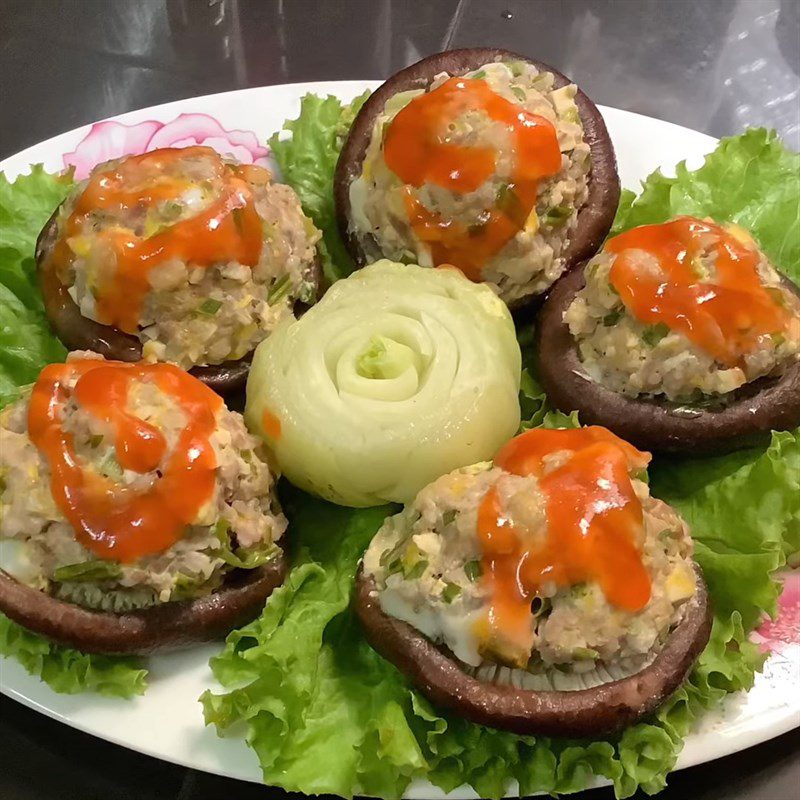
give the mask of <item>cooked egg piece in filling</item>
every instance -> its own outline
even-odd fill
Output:
[[[21,543],[28,565],[24,581],[43,591],[87,607],[116,612],[205,595],[217,588],[231,569],[257,567],[279,554],[279,541],[288,525],[275,496],[275,476],[257,439],[247,432],[241,416],[226,409],[220,398],[197,379],[171,365],[105,361],[94,353],[73,353],[66,363],[47,366],[28,394],[0,412],[0,538]]]
[[[683,605],[696,593],[691,541],[686,525],[672,508],[651,496],[642,476],[650,455],[638,451],[603,428],[591,427],[572,430],[532,430],[513,439],[493,461],[447,474],[425,488],[401,513],[387,519],[364,555],[364,572],[375,581],[382,611],[414,626],[432,641],[448,648],[468,670],[500,665],[534,675],[552,672],[579,674],[602,667],[613,674],[621,664],[643,666],[653,658],[680,619]]]
[[[147,360],[173,362],[184,368],[239,359],[249,353],[285,317],[291,315],[294,300],[312,300],[315,246],[321,235],[303,213],[291,187],[271,182],[271,174],[260,166],[235,164],[206,147],[195,146],[182,149],[164,149],[101,164],[69,194],[57,218],[57,239],[50,255],[58,274],[84,317],[139,337]]]
[[[749,235],[738,226],[725,226],[691,217],[680,217],[666,223],[635,228],[609,240],[602,251],[586,265],[586,284],[564,314],[586,373],[605,388],[630,396],[664,397],[673,402],[702,402],[711,396],[724,401],[726,395],[759,378],[779,376],[800,357],[800,299],[783,284],[779,274]]]
[[[428,90],[411,90],[392,96],[376,119],[360,176],[350,185],[351,227],[365,245],[371,260],[382,257],[428,266],[446,263],[457,266],[473,279],[492,283],[507,302],[546,290],[564,270],[563,255],[576,224],[578,212],[586,202],[591,161],[575,99],[575,85],[555,89],[553,76],[519,60],[488,63],[458,79],[444,72],[436,76]]]

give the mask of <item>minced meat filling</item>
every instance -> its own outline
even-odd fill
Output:
[[[483,266],[482,279],[494,286],[506,302],[546,290],[562,273],[565,265],[562,256],[576,225],[578,211],[586,203],[591,162],[589,145],[584,141],[583,126],[574,100],[577,89],[573,84],[555,90],[552,76],[522,61],[506,62],[500,61],[481,66],[464,77],[484,80],[497,95],[554,124],[562,157],[561,169],[552,177],[540,180],[536,205],[519,231]],[[409,191],[428,210],[469,227],[483,224],[489,211],[505,202],[510,176],[517,156],[505,128],[478,111],[467,112],[450,124],[443,140],[470,147],[491,147],[496,154],[496,173],[473,192],[455,193],[431,183],[409,188],[388,168],[383,155],[383,143],[386,131],[399,111],[424,92],[416,89],[393,96],[377,118],[359,178],[351,186],[352,229],[367,243],[372,235],[381,252],[368,254],[374,259],[383,256],[399,261],[435,267],[429,247],[414,235],[406,207],[405,193]],[[441,86],[450,76],[442,72],[431,82],[431,91]]]
[[[24,397],[0,412],[0,538],[21,543],[26,563],[26,580],[37,588],[88,607],[119,611],[203,595],[214,590],[234,566],[252,567],[272,559],[278,551],[278,543],[288,524],[275,495],[275,478],[258,439],[247,432],[241,416],[222,407],[211,440],[217,459],[216,480],[212,499],[202,507],[181,538],[169,549],[128,564],[99,559],[76,540],[74,531],[57,506],[50,491],[50,470],[47,460],[32,443],[27,432],[29,397]],[[144,474],[122,469],[115,457],[114,430],[80,407],[73,395],[64,406],[63,429],[72,435],[76,454],[83,466],[111,479],[122,489],[143,489],[159,478],[159,470]],[[167,440],[166,463],[185,424],[184,412],[152,382],[138,382],[128,395],[128,411],[156,427]],[[93,354],[79,353],[80,358],[91,358]]]
[[[149,275],[150,290],[142,303],[136,334],[144,346],[144,357],[151,361],[169,361],[189,370],[192,366],[239,359],[254,349],[284,317],[291,315],[294,301],[312,301],[315,246],[321,235],[302,211],[297,196],[290,187],[269,181],[269,173],[258,168],[260,179],[255,183],[243,172],[253,196],[255,208],[262,222],[263,241],[258,262],[252,267],[233,260],[198,266],[173,257],[158,265]],[[145,210],[135,205],[115,213],[99,210],[86,216],[79,234],[68,237],[67,244],[72,254],[68,269],[60,276],[84,317],[102,322],[97,310],[96,288],[114,280],[115,257],[102,235],[120,228],[146,238],[158,235],[206,210],[217,196],[220,188],[208,156],[191,155],[178,159],[170,169],[187,185],[179,199],[156,203]],[[75,188],[64,204],[57,220],[61,236],[77,201],[86,186],[86,180]],[[121,162],[109,162],[94,170],[106,170]]]
[[[794,322],[785,334],[760,336],[755,348],[744,355],[741,366],[730,367],[720,363],[681,333],[662,325],[648,325],[641,322],[628,311],[609,280],[609,275],[615,256],[602,251],[590,261],[586,268],[586,284],[563,315],[575,340],[583,367],[590,378],[611,390],[629,396],[662,396],[673,402],[700,403],[709,396],[723,396],[758,378],[783,374],[789,365],[800,358],[800,300],[783,286],[778,273],[762,253],[758,267],[759,279],[793,312]],[[702,281],[712,283],[715,275],[713,256],[698,260],[697,269],[704,271]]]
[[[481,622],[486,616],[490,602],[488,586],[482,579],[481,546],[477,531],[479,506],[489,489],[496,487],[505,516],[513,527],[525,531],[526,542],[544,541],[547,534],[545,500],[535,477],[512,475],[487,463],[449,473],[428,486],[400,513],[387,519],[364,555],[364,571],[375,580],[383,612],[408,622],[435,642],[447,646],[462,663],[473,667],[505,661],[481,636]],[[527,669],[532,672],[554,668],[577,673],[629,659],[645,660],[660,648],[672,627],[680,620],[683,603],[695,594],[696,584],[692,560],[692,544],[686,525],[672,508],[650,496],[647,484],[634,478],[633,487],[643,506],[644,527],[640,552],[652,585],[651,599],[641,611],[633,613],[612,606],[596,583],[581,583],[566,589],[544,585],[532,604],[533,644]],[[548,471],[558,467],[558,460],[547,466]]]

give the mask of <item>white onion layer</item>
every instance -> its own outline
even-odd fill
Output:
[[[256,349],[247,388],[246,420],[251,430],[266,438],[282,471],[294,484],[338,504],[362,507],[388,502],[410,502],[422,487],[451,470],[490,458],[516,432],[520,419],[518,393],[522,359],[508,308],[487,286],[472,283],[456,270],[420,268],[381,260],[334,284],[321,301],[300,319],[286,322]],[[280,436],[274,437],[264,429],[264,411],[280,420]]]

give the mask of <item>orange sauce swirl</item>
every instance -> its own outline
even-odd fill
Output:
[[[223,400],[191,375],[170,364],[136,364],[90,359],[46,366],[33,388],[28,411],[28,435],[48,462],[51,472],[50,486],[55,502],[73,528],[78,542],[100,558],[128,562],[163,551],[181,539],[187,525],[193,523],[203,505],[214,497],[217,458],[210,440]],[[62,427],[63,410],[69,396],[66,383],[78,375],[71,394],[82,409],[110,426],[115,434],[115,457],[122,468],[143,474],[158,469],[157,477],[145,488],[124,487],[84,465],[75,450],[73,436]],[[151,382],[175,401],[186,417],[186,424],[166,462],[167,443],[162,433],[153,425],[127,410],[128,393],[135,382]]]
[[[604,429],[595,426],[571,430],[534,429],[515,437],[500,451],[494,461],[495,466],[515,475],[535,475],[546,500],[547,532],[543,543],[532,544],[526,530],[517,529],[503,512],[497,487],[492,487],[483,498],[478,511],[478,535],[482,553],[483,573],[491,589],[489,625],[517,642],[525,642],[530,629],[531,603],[546,583],[560,588],[596,580],[610,604],[630,613],[641,610],[650,600],[651,584],[638,544],[643,533],[643,512],[630,478],[631,470],[645,468],[651,458]],[[568,450],[566,462],[545,474],[545,456]]]
[[[221,187],[218,195],[210,205],[200,212],[148,237],[122,226],[110,226],[93,234],[105,244],[115,265],[110,277],[97,287],[96,304],[99,322],[136,334],[144,300],[151,287],[149,280],[152,271],[173,258],[202,268],[221,262],[236,261],[251,268],[259,262],[263,240],[262,226],[249,182],[261,182],[259,172],[268,175],[265,170],[250,165],[243,171],[226,164],[218,154],[208,147],[194,146],[181,149],[175,148],[156,150],[143,155],[128,157],[115,166],[93,173],[65,225],[64,231],[53,252],[61,275],[75,259],[66,240],[81,233],[86,219],[94,212],[107,212],[113,217],[135,210],[141,211],[164,201],[176,201],[191,184],[186,178],[172,172],[180,160],[200,156],[211,161],[214,168],[214,177]]]
[[[536,203],[539,181],[560,171],[562,159],[555,128],[547,119],[531,113],[495,93],[485,81],[453,77],[435,89],[415,98],[398,113],[389,125],[384,142],[384,156],[387,166],[406,184],[404,198],[408,218],[418,239],[429,246],[435,266],[446,262],[456,265],[472,280],[480,280],[483,266],[522,229]],[[468,146],[447,141],[448,125],[461,116],[472,111],[480,112],[505,128],[514,152],[514,164],[506,195],[511,201],[485,211],[485,219],[480,225],[468,226],[429,210],[418,200],[410,187],[434,184],[457,194],[472,192],[495,174],[497,153],[489,146]]]
[[[684,215],[664,224],[646,225],[632,229],[609,240],[604,248],[616,256],[610,271],[611,283],[632,315],[646,324],[663,324],[681,334],[727,367],[741,365],[743,356],[755,349],[760,336],[786,331],[792,315],[769,293],[760,280],[757,268],[760,258],[755,245],[742,242],[718,224]],[[708,249],[714,255],[715,279],[709,282],[701,281],[692,264]],[[637,251],[642,251],[655,259],[655,269],[640,268],[641,256]]]

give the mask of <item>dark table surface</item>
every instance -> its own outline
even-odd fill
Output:
[[[0,0],[0,159],[55,134],[104,117],[163,102],[242,87],[311,80],[382,77],[438,49],[478,45],[501,46],[537,57],[573,77],[597,102],[662,118],[718,136],[733,134],[752,124],[775,127],[794,150],[800,148],[800,2],[796,0],[439,0],[327,0]],[[219,800],[283,795],[279,791],[210,776],[145,757],[74,731],[0,696],[0,799],[13,800]],[[748,751],[673,775],[664,800],[739,798],[750,800],[797,800],[800,796],[800,730]],[[597,800],[613,797],[607,789],[586,794]]]

